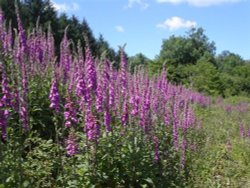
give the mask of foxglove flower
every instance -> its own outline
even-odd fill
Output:
[[[97,123],[96,118],[95,118],[90,110],[87,110],[85,117],[85,130],[87,138],[90,141],[96,141],[97,143],[100,134],[99,125]]]
[[[82,108],[84,103],[85,103],[90,100],[88,99],[90,98],[88,92],[87,87],[86,89],[86,84],[82,76],[80,74],[81,74],[79,71],[78,75],[79,73],[77,80],[76,89],[76,94],[78,97],[80,101],[80,107]]]
[[[1,41],[4,41],[6,33],[5,28],[4,20],[5,20],[3,12],[1,8],[0,9],[0,37]]]
[[[75,136],[74,132],[71,132],[68,137],[66,141],[66,149],[67,155],[71,157],[75,155],[79,149],[78,146],[77,141],[76,143],[77,138],[76,140],[76,134]]]
[[[122,114],[123,112],[121,119],[122,125],[127,125],[128,123],[128,118],[129,114],[128,113],[128,105],[126,101],[124,101],[123,106],[123,110]]]
[[[29,130],[28,123],[28,112],[27,108],[28,110],[26,102],[24,102],[21,107],[19,114],[20,114],[20,118],[23,124],[23,128],[26,132],[27,131]]]
[[[243,139],[245,135],[244,125],[241,121],[240,126],[240,135]]]
[[[145,89],[144,95],[143,97],[143,101],[142,108],[140,113],[140,117],[139,126],[143,128],[144,128],[144,129],[147,133],[150,129],[149,125],[149,121],[151,117],[150,116],[150,106],[151,102],[150,104],[152,90],[151,86],[149,89]]]
[[[87,86],[88,90],[92,93],[95,93],[97,88],[97,79],[95,63],[92,57],[89,47],[87,47],[86,52],[86,61],[85,59],[86,71]]]
[[[133,116],[137,116],[139,112],[139,108],[140,96],[138,94],[138,88],[136,89],[136,93],[134,89],[132,89],[132,91],[130,95],[131,95],[130,99],[129,103],[130,101],[131,109],[131,115]]]
[[[177,94],[174,94],[173,101],[173,108],[172,106],[173,114],[173,143],[176,150],[178,149],[178,126],[179,122],[178,117],[178,99],[176,95]]]
[[[19,9],[16,3],[15,7],[16,15],[17,16],[18,30],[19,31],[18,36],[20,41],[21,49],[22,53],[26,51],[27,47],[27,41],[25,33],[25,29],[24,31],[22,23],[19,12]]]
[[[115,87],[113,82],[111,81],[109,84],[109,99],[108,97],[109,101],[108,102],[110,107],[112,107],[110,108],[114,107],[115,101]]]
[[[108,106],[105,108],[104,115],[104,125],[106,128],[106,132],[110,132],[111,130],[111,117],[110,112]]]
[[[51,86],[49,98],[51,103],[50,106],[51,109],[55,110],[56,113],[59,113],[60,109],[60,103],[59,92],[57,86],[56,80],[54,77],[54,80],[52,82],[52,86]]]
[[[105,62],[105,65],[103,73],[103,87],[105,91],[106,96],[107,95],[106,90],[107,92],[108,88],[110,80],[110,73],[108,72],[112,72],[112,67],[111,69],[110,63],[107,59]]]
[[[5,71],[3,69],[2,76],[2,92],[3,94],[2,99],[1,99],[5,106],[6,107],[11,107],[12,105],[11,98],[12,100],[12,95],[10,91],[9,84]]]
[[[68,78],[68,73],[70,70],[70,68],[72,60],[70,52],[68,39],[67,36],[67,28],[69,27],[67,27],[64,32],[64,36],[60,46],[60,65],[63,72],[63,80],[64,84],[65,84]]]
[[[98,83],[96,95],[96,108],[97,112],[102,112],[103,102],[103,92],[102,87],[100,83]]]
[[[74,107],[74,105],[69,95],[69,93],[66,99],[66,103],[64,108],[65,110],[64,112],[65,126],[66,127],[68,128],[72,126],[72,124],[76,124],[78,122],[77,117],[77,113]]]
[[[171,123],[171,115],[169,111],[167,110],[169,109],[167,109],[164,116],[164,122],[166,126],[169,126]]]
[[[121,93],[124,94],[125,94],[125,93],[127,90],[127,69],[126,71],[127,66],[127,62],[126,58],[124,54],[124,52],[122,48],[120,48],[121,64],[120,74],[121,84]]]
[[[1,8],[0,9],[0,28],[4,23],[4,19],[5,21],[4,14]]]

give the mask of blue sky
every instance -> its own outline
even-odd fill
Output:
[[[215,42],[217,49],[217,54],[224,50],[228,50],[238,54],[245,59],[250,59],[250,0],[53,0],[54,7],[60,12],[65,12],[70,16],[73,14],[81,20],[85,17],[97,38],[98,34],[103,34],[104,38],[108,41],[113,48],[117,50],[117,46],[126,43],[126,52],[130,55],[134,55],[141,52],[150,58],[154,58],[160,51],[163,39],[167,39],[170,35],[183,35],[188,31],[190,27],[201,27],[205,29],[205,33],[211,41]]]

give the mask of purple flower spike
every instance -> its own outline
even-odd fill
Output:
[[[1,41],[5,41],[4,40],[6,34],[4,22],[5,18],[4,20],[4,15],[2,10],[0,7],[0,37]]]
[[[121,86],[121,90],[122,94],[126,94],[125,93],[127,89],[127,69],[126,71],[127,65],[127,60],[124,54],[124,49],[120,47],[121,65],[120,72]]]
[[[67,140],[66,141],[66,146],[67,144],[66,149],[67,155],[71,157],[75,155],[77,153],[78,149],[78,144],[76,143],[76,139],[77,140],[75,135],[74,132],[71,132],[69,135]]]
[[[101,84],[98,84],[97,90],[96,101],[96,108],[97,112],[102,112],[102,111],[103,105],[102,107],[103,103],[103,92]]]
[[[5,106],[6,107],[12,107],[12,101],[11,103],[12,96],[10,91],[8,79],[7,79],[5,71],[3,71],[2,74],[2,92],[3,94],[2,99],[1,99]]]
[[[88,101],[89,101],[90,96],[88,95],[88,91],[86,87],[86,84],[82,76],[80,74],[82,73],[78,73],[79,75],[77,79],[76,90],[76,95],[78,96],[80,107],[83,108],[83,104],[87,102]]]
[[[17,3],[15,6],[18,25],[18,29],[19,33],[18,33],[21,46],[21,51],[24,52],[26,51],[27,47],[27,41],[24,29],[23,28],[22,22],[20,16],[19,11],[19,7],[18,9]]]
[[[104,124],[106,128],[106,132],[110,132],[111,130],[111,125],[110,127],[111,123],[111,118],[108,106],[105,110],[104,115]]]
[[[122,125],[127,125],[128,123],[128,115],[129,117],[128,112],[128,105],[125,101],[123,104],[123,114],[121,119]]]
[[[52,86],[51,86],[49,98],[51,103],[50,106],[51,109],[55,110],[56,113],[59,113],[60,109],[60,103],[59,92],[57,88],[57,84],[55,78],[52,82]]]
[[[173,143],[176,150],[178,149],[179,142],[178,137],[179,137],[178,134],[178,126],[179,122],[178,117],[178,99],[176,95],[177,94],[174,94],[173,103],[173,108],[172,106],[173,114]]]
[[[29,129],[28,124],[28,116],[27,105],[28,104],[24,103],[21,108],[20,111],[20,117],[22,121],[23,125],[23,129],[26,131],[30,130]]]
[[[4,14],[1,8],[0,9],[0,25],[1,27],[4,23],[5,17],[4,19]]]
[[[95,117],[93,116],[92,112],[88,110],[86,113],[85,118],[85,130],[87,138],[90,141],[96,141],[97,143],[100,134],[99,125],[98,125]]]
[[[64,115],[65,123],[65,127],[69,128],[70,126],[71,128],[72,124],[76,124],[78,122],[77,117],[77,113],[75,109],[72,101],[69,95],[69,93],[66,99],[66,103],[64,109],[65,107]]]
[[[92,57],[89,47],[87,47],[86,52],[86,61],[85,59],[86,71],[87,87],[91,93],[92,92],[95,93],[97,88],[97,79],[95,63]]]

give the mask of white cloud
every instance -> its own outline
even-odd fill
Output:
[[[126,8],[131,8],[135,6],[135,5],[139,5],[142,9],[147,9],[149,6],[150,5],[143,0],[128,0],[128,6],[127,4]]]
[[[59,12],[67,12],[80,10],[78,9],[80,8],[78,4],[73,2],[74,3],[69,4],[63,3],[57,3],[53,1],[52,0],[52,4],[55,9]]]
[[[118,25],[116,26],[115,27],[116,31],[121,33],[125,31],[123,27],[119,25]]]
[[[177,30],[181,28],[189,28],[196,27],[197,23],[195,21],[185,20],[179,17],[172,17],[168,19],[167,19],[162,23],[156,25],[156,27],[160,28],[169,29],[170,31]]]
[[[208,6],[223,4],[228,3],[234,3],[239,2],[244,0],[156,0],[156,2],[161,3],[169,3],[176,4],[185,3],[189,4],[193,6],[201,7]]]

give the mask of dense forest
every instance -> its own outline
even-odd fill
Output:
[[[134,72],[135,68],[139,66],[147,68],[152,75],[158,74],[160,70],[167,69],[167,76],[170,81],[177,84],[182,84],[208,94],[217,96],[219,95],[225,97],[239,95],[250,95],[250,60],[245,60],[239,55],[226,50],[216,56],[216,44],[207,37],[203,28],[193,28],[184,36],[176,36],[174,35],[167,39],[163,40],[161,50],[155,59],[149,59],[142,53],[130,57],[126,55],[129,63],[130,71]],[[112,64],[117,68],[119,67],[119,52],[114,50],[105,39],[102,35],[97,37],[93,35],[92,29],[90,28],[86,19],[80,20],[74,16],[69,17],[64,13],[58,15],[50,0],[25,0],[18,2],[20,9],[20,17],[22,18],[24,27],[27,33],[32,33],[31,29],[37,25],[46,30],[51,29],[54,36],[57,56],[59,55],[60,47],[60,42],[63,38],[65,29],[67,28],[67,35],[71,40],[71,47],[74,48],[79,44],[84,48],[85,44],[84,36],[87,36],[88,40],[93,56],[100,59],[103,55],[115,63]],[[7,24],[17,28],[17,24],[15,12],[15,0],[0,0],[0,5],[5,15]]]

